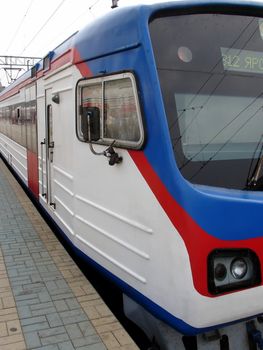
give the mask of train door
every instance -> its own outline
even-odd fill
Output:
[[[28,182],[28,186],[34,195],[38,198],[39,191],[38,178],[38,162],[37,139],[37,113],[36,90],[36,85],[35,83],[25,89],[25,103],[22,114],[22,118],[20,118],[20,113],[17,115],[19,116],[22,129],[23,144],[26,145],[27,151],[27,160]]]
[[[45,195],[46,203],[54,209],[55,209],[55,206],[53,190],[53,164],[54,150],[53,127],[53,113],[52,109],[51,90],[53,89],[47,89],[45,92],[45,137],[46,171],[46,177],[45,181],[46,193]]]

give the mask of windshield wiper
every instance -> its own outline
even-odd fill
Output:
[[[260,177],[260,174],[263,167],[263,145],[262,141],[263,137],[263,133],[256,147],[249,170],[247,181],[246,189],[257,189],[259,184],[259,180],[263,177]],[[251,169],[254,157],[258,148],[261,143],[261,147],[258,158],[251,177],[250,176]],[[261,180],[260,183],[262,182]]]

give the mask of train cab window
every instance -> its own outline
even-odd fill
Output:
[[[262,92],[263,76],[263,34],[262,19],[258,17],[225,14],[199,13],[189,15],[170,13],[160,13],[151,20],[150,31],[156,63],[169,129],[171,143],[178,168],[186,179],[195,184],[243,190],[249,189],[250,180],[258,160],[262,155],[262,114],[263,96]]]
[[[135,79],[132,73],[123,73],[111,76],[82,80],[78,83],[77,92],[77,98],[80,112],[77,116],[77,135],[80,140],[84,142],[80,124],[80,114],[85,108],[96,107],[100,115],[100,138],[96,143],[109,144],[114,140],[116,146],[139,149],[143,142],[143,127]]]
[[[127,78],[125,79],[109,81],[105,82],[105,95],[104,116],[105,126],[104,135],[106,138],[126,141],[135,142],[140,141],[140,130],[139,126],[137,113],[136,108],[136,103],[133,91],[131,79]]]

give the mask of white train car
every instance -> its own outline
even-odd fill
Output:
[[[69,38],[0,94],[0,153],[49,216],[55,222],[77,253],[115,282],[124,291],[125,311],[162,349],[217,350],[263,348],[261,335],[263,306],[261,301],[263,296],[262,279],[263,244],[262,213],[263,204],[262,183],[262,119],[260,115],[263,101],[261,87],[262,80],[263,6],[258,2],[217,1],[213,2],[175,2],[118,9]]]

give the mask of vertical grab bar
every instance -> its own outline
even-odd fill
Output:
[[[44,137],[44,141],[43,141],[39,144],[41,144],[41,185],[42,183],[41,188],[41,192],[43,197],[46,197],[46,193],[44,191],[44,167],[43,165],[44,161],[43,156],[44,158],[43,151],[43,147],[46,143],[46,139]]]

